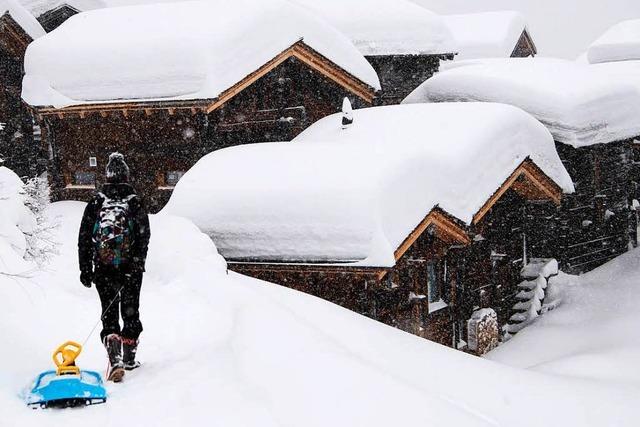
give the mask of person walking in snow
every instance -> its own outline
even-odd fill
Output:
[[[148,216],[129,181],[129,168],[121,153],[111,153],[106,169],[106,183],[87,205],[82,218],[78,241],[80,280],[85,287],[90,288],[94,282],[101,302],[103,315],[102,322],[101,340],[107,351],[110,365],[107,375],[107,380],[120,382],[126,370],[131,370],[141,366],[135,359],[139,336],[143,329],[139,316],[139,300],[150,235]],[[120,328],[120,314],[124,325]]]

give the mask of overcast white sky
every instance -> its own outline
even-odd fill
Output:
[[[497,10],[516,10],[522,12],[528,20],[531,33],[541,55],[563,57],[574,59],[584,51],[588,45],[613,24],[626,19],[640,18],[640,0],[413,0],[437,13],[444,14],[466,13]]]

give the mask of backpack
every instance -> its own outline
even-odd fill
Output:
[[[109,198],[102,194],[103,201],[102,205],[98,212],[97,218],[93,230],[93,239],[96,260],[103,265],[118,266],[129,262],[131,255],[130,253],[133,239],[133,222],[129,203],[136,195],[130,195],[123,199],[113,198]]]

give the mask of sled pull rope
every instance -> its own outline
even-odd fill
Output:
[[[106,313],[113,304],[120,296],[121,291],[124,289],[125,285],[124,285],[120,287],[115,296],[111,301],[109,304],[102,313],[99,319],[95,324],[85,339],[82,344],[82,347],[84,347],[94,332],[97,327],[102,321]]]

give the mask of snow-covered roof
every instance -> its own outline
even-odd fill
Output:
[[[436,54],[456,53],[456,46],[449,30],[444,23],[441,17],[424,8],[406,0],[290,0],[293,2],[309,8],[347,35],[364,55]]]
[[[519,109],[506,105],[482,103],[388,106],[353,111],[354,123],[346,129],[341,128],[341,114],[331,115],[315,123],[292,142],[247,145],[214,152],[204,157],[181,179],[164,211],[189,218],[212,238],[223,255],[230,259],[271,260],[298,262],[349,262],[364,266],[391,266],[395,264],[394,252],[435,206],[469,224],[474,216],[528,156],[566,192],[573,191],[572,183],[556,152],[551,135],[537,120]]]
[[[524,17],[521,13],[513,11],[496,11],[492,12],[443,16],[444,21],[450,29],[458,46],[458,54],[455,58],[460,60],[467,59],[495,57],[510,57],[519,40],[526,28],[526,22]]]
[[[640,92],[628,84],[605,78],[589,66],[570,61],[538,57],[534,58],[515,58],[461,61],[458,66],[439,73],[421,85],[402,102],[407,103],[471,101],[499,102],[517,106],[531,114],[547,126],[557,141],[577,147],[622,140],[640,135]]]
[[[640,90],[640,60],[633,61],[630,60],[626,61],[621,61],[600,63],[589,66],[600,73],[604,74],[604,78],[614,81],[627,83],[636,87],[639,92]]]
[[[36,17],[65,5],[67,5],[79,11],[79,12],[97,9],[107,7],[108,4],[106,0],[20,0],[23,6]]]
[[[380,89],[377,74],[363,56],[345,36],[304,9],[280,0],[257,1],[253,0],[207,0],[209,1],[154,4],[93,10],[73,16],[58,28],[30,45],[26,54],[23,99],[32,105],[60,107],[114,101],[184,100],[213,99],[300,41],[325,57],[373,89]]]
[[[609,29],[588,48],[587,55],[590,63],[597,63],[627,60],[640,60],[640,19],[634,19],[621,22],[613,26]]]
[[[34,40],[44,35],[45,31],[36,19],[29,12],[25,7],[16,0],[0,0],[0,15],[8,13],[21,28]]]

